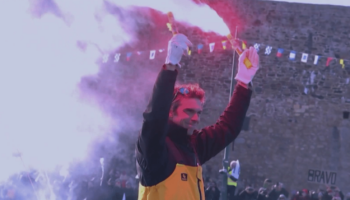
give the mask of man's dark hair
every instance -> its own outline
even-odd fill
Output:
[[[175,86],[174,91],[174,98],[172,104],[171,110],[175,113],[177,109],[180,105],[180,100],[183,98],[195,98],[199,99],[204,105],[205,97],[205,92],[203,89],[199,87],[199,84],[187,84],[183,85],[179,85]]]

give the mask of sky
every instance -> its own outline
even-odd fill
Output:
[[[270,1],[275,1],[292,2],[299,3],[316,4],[337,5],[346,6],[350,6],[350,0],[331,0],[333,1],[327,0],[272,0]]]

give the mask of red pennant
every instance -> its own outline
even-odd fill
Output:
[[[332,57],[328,57],[327,59],[326,66],[330,66],[329,65],[333,58]]]

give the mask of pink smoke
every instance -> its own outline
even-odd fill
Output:
[[[104,1],[62,0],[58,1],[48,0],[31,0],[27,1],[0,1],[0,21],[2,32],[0,39],[1,58],[0,63],[0,89],[1,93],[0,112],[0,158],[3,162],[0,172],[0,180],[4,180],[11,174],[25,169],[19,158],[12,155],[20,151],[27,168],[31,166],[38,169],[51,170],[57,165],[67,165],[74,159],[84,159],[87,155],[90,143],[97,138],[105,137],[105,134],[118,125],[119,121],[112,119],[106,114],[93,102],[84,101],[81,97],[81,92],[77,86],[83,76],[98,74],[100,69],[96,61],[104,54],[136,39],[132,31],[136,25],[132,19],[128,25],[128,33],[125,32],[125,22],[122,26],[117,17],[108,12]],[[211,9],[206,5],[197,5],[191,1],[181,0],[161,0],[156,1],[130,0],[126,1],[112,0],[110,2],[124,9],[128,9],[132,6],[146,6],[164,12],[172,11],[178,21],[188,23],[199,27],[205,31],[212,31],[225,36],[229,31],[222,19]]]

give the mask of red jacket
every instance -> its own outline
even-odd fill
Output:
[[[191,136],[187,135],[187,130],[168,121],[169,113],[173,98],[174,87],[177,75],[177,71],[171,71],[163,69],[159,74],[154,87],[152,96],[147,108],[143,115],[144,119],[142,129],[137,142],[136,153],[137,167],[140,180],[139,193],[139,199],[151,200],[164,199],[179,199],[183,200],[190,199],[205,199],[204,194],[202,171],[201,165],[220,152],[237,137],[241,130],[246,113],[249,106],[252,91],[237,84],[230,102],[216,124],[204,128],[200,130],[195,130]]]

